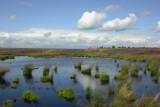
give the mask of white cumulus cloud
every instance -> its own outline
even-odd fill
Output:
[[[158,21],[157,24],[158,24],[156,28],[155,27],[154,32],[160,32],[160,21]]]
[[[15,20],[16,19],[16,15],[14,14],[10,16],[9,17],[10,20]]]
[[[77,29],[84,30],[93,29],[97,28],[101,26],[101,20],[105,18],[106,17],[106,13],[98,13],[95,11],[90,12],[92,13],[88,12],[83,13],[83,15],[79,20],[78,22]]]
[[[129,14],[129,17],[125,17],[127,18],[120,20],[122,19],[117,18],[112,20],[113,21],[109,21],[103,24],[101,28],[98,29],[101,31],[121,31],[126,30],[130,28],[130,26],[135,25],[136,25],[137,17],[136,18],[135,14]]]
[[[141,15],[139,16],[146,17],[147,17],[151,15],[151,12],[146,10],[145,10],[139,14]]]

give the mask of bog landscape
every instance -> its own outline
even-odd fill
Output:
[[[160,107],[160,16],[159,12],[160,8],[160,0],[0,0],[0,107]]]
[[[118,107],[132,106],[139,107],[158,107],[160,103],[159,101],[160,93],[159,75],[160,57],[160,48],[114,48],[106,49],[102,48],[92,49],[28,49],[11,49],[1,48],[0,63],[0,86],[1,98],[0,100],[1,104],[8,106],[37,106],[94,106],[99,107],[103,106]]]

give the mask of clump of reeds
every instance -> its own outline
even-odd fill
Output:
[[[100,79],[102,84],[105,84],[109,82],[109,80],[110,76],[106,73],[105,73],[101,74],[101,75]]]
[[[85,74],[91,75],[91,72],[92,68],[90,66],[89,68],[84,69],[83,68],[82,73]]]
[[[73,100],[74,99],[74,95],[75,95],[72,88],[67,88],[69,89],[58,89],[57,91],[57,95],[60,97],[62,97],[66,99],[67,100]]]

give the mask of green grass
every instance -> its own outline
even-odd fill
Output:
[[[85,74],[91,75],[91,70],[92,70],[90,66],[89,68],[84,69],[83,68],[82,73]]]
[[[7,100],[3,102],[3,106],[1,107],[12,107],[11,100]]]
[[[22,96],[24,101],[29,102],[35,101],[34,102],[38,101],[39,97],[36,95],[31,91],[25,91],[24,93],[23,91],[23,96]]]
[[[110,96],[115,94],[115,92],[114,88],[110,87],[109,89],[108,87],[108,95]]]
[[[4,67],[0,67],[0,79],[3,79],[3,77],[7,72],[11,72],[10,71],[9,69]]]
[[[44,83],[49,82],[53,82],[53,72],[51,75],[44,76],[39,80]]]
[[[138,76],[138,72],[141,68],[141,67],[136,65],[136,66],[133,67],[130,72],[131,77],[137,77]]]
[[[66,99],[67,100],[73,100],[74,98],[74,93],[72,89],[70,88],[66,89],[63,89],[65,90],[61,89],[57,90],[57,95],[60,97],[62,97]]]
[[[51,66],[49,65],[48,65],[44,67],[43,72],[43,76],[48,76],[49,75],[49,71]]]
[[[35,66],[31,63],[27,63],[29,64],[26,64],[24,70],[23,71],[23,75],[27,77],[31,77],[32,75],[33,66]]]
[[[135,107],[159,107],[160,103],[152,97],[141,97],[141,98],[136,100],[135,105]]]
[[[102,107],[106,105],[104,103],[106,99],[102,96],[99,95],[95,93],[92,93],[93,102],[93,106],[96,107]]]
[[[109,82],[109,80],[110,76],[106,73],[105,73],[101,74],[101,75],[100,79],[102,84],[105,84]]]
[[[19,82],[19,78],[13,78],[12,82],[16,84],[20,83]]]
[[[129,89],[131,89],[131,85],[130,87],[129,83],[124,83],[120,86],[122,87],[119,87],[119,90],[117,95],[113,102],[110,103],[110,107],[125,107],[128,106],[126,107],[130,106],[131,106],[131,105],[136,99],[135,93]]]
[[[5,60],[10,59],[14,59],[16,57],[13,55],[0,55],[0,60],[4,61]]]
[[[99,78],[99,76],[100,78],[99,73],[95,73],[94,77],[97,78]]]
[[[87,87],[85,91],[86,97],[88,100],[90,97],[91,91],[90,87]]]
[[[80,62],[76,65],[75,63],[74,66],[75,68],[80,69],[81,69],[82,63],[83,62]]]
[[[69,78],[73,79],[76,79],[76,74],[74,74]]]

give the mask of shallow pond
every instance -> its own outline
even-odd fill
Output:
[[[106,58],[51,58],[47,59],[43,58],[34,58],[23,56],[18,56],[12,60],[0,61],[0,66],[2,66],[6,67],[10,69],[10,72],[5,75],[4,78],[6,82],[6,84],[0,84],[0,104],[2,104],[4,100],[11,99],[9,100],[15,99],[19,99],[14,103],[12,103],[12,106],[19,107],[35,106],[40,107],[48,107],[55,106],[59,107],[70,106],[78,106],[87,102],[85,94],[85,88],[90,87],[92,92],[95,92],[100,94],[106,97],[106,103],[108,104],[112,101],[113,101],[115,96],[110,97],[107,95],[109,86],[110,87],[112,87],[117,90],[117,83],[119,82],[114,80],[114,76],[119,73],[120,72],[118,72],[122,65],[128,62],[128,61],[121,60],[117,60],[117,62],[114,62],[114,59]],[[145,75],[142,70],[138,72],[138,77],[136,78],[128,78],[128,81],[131,81],[132,85],[132,89],[136,92],[136,97],[138,98],[142,96],[154,96],[160,93],[160,84],[158,83],[154,83],[152,80],[148,71]],[[75,93],[75,97],[73,101],[68,101],[63,98],[58,97],[56,93],[56,90],[60,88],[73,88],[73,89]],[[17,98],[23,97],[22,96],[23,92],[28,90],[32,91],[40,97],[38,101],[39,102],[29,104],[22,102],[24,101]],[[54,72],[53,82],[54,83],[43,83],[39,80],[43,75],[43,68],[48,64],[52,65],[52,69],[51,67],[50,72]],[[28,79],[24,78],[23,74],[23,70],[24,66],[28,63],[33,63],[36,68],[39,68],[32,71],[32,79]],[[95,79],[94,76],[95,72],[99,72],[99,74],[106,73],[110,74],[110,81],[108,84],[104,85],[100,84],[100,79]],[[82,68],[92,67],[92,72],[91,76],[85,75],[83,74],[78,70],[74,68],[74,64],[76,64],[81,61],[83,61]],[[19,83],[17,86],[13,87],[12,79],[16,77],[20,78],[19,79]],[[75,73],[77,74],[77,83],[74,83],[72,79],[70,79],[70,76]],[[143,68],[145,68],[145,63],[136,62],[132,62],[132,66],[133,66],[137,64],[141,66]],[[52,71],[55,65],[59,66],[57,72]],[[96,64],[100,65],[99,66],[99,70],[97,71],[95,69]],[[119,63],[119,67],[117,67],[117,63]]]

